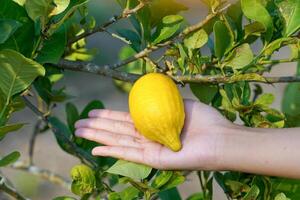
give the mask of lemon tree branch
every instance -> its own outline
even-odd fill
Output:
[[[40,168],[34,165],[30,165],[29,163],[22,161],[18,161],[9,167],[16,170],[19,170],[32,174],[41,178],[48,181],[63,187],[70,190],[71,182],[67,180],[63,177],[49,170]]]
[[[212,19],[225,10],[231,5],[229,4],[224,7],[216,12],[209,14],[205,19],[194,25],[188,27],[184,30],[176,37],[175,37],[172,39],[156,45],[151,45],[146,48],[133,56],[121,62],[111,66],[114,69],[121,67],[137,60],[145,57],[149,54],[158,50],[164,47],[167,47],[179,40],[187,36],[187,35],[200,29],[208,23]]]
[[[300,76],[286,76],[274,77],[260,76],[259,78],[251,73],[247,74],[242,74],[242,77],[233,76],[213,75],[185,75],[171,76],[176,82],[181,83],[210,83],[214,84],[225,83],[231,83],[240,81],[255,82],[268,83],[270,84],[275,83],[296,82],[300,82]],[[57,67],[68,70],[74,71],[85,72],[105,76],[110,77],[114,79],[123,81],[128,82],[133,82],[137,80],[141,75],[123,72],[113,69],[109,65],[101,66],[97,65],[93,63],[86,62],[72,61],[62,60],[58,63]]]
[[[21,194],[13,187],[9,185],[8,186],[7,179],[1,175],[0,176],[0,191],[2,191],[13,197],[18,200],[30,200],[30,199],[25,197]]]
[[[128,18],[129,17],[133,14],[137,12],[143,8],[146,4],[146,2],[141,0],[140,0],[138,5],[135,8],[131,9],[124,9],[124,10],[120,15],[112,17],[112,18],[103,24],[89,31],[87,31],[70,40],[68,43],[69,43],[69,45],[80,40],[81,39],[88,37],[98,32],[107,32],[107,27],[108,27],[122,19]]]

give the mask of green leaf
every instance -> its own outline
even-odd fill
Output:
[[[258,97],[258,98],[255,102],[255,104],[267,105],[267,106],[271,105],[274,101],[275,100],[275,96],[272,94],[266,93],[262,95]]]
[[[151,186],[158,189],[159,188],[163,186],[165,184],[171,179],[173,175],[173,171],[162,171],[155,177],[154,181],[153,181]]]
[[[75,198],[66,196],[60,196],[62,197],[57,197],[52,200],[77,200]]]
[[[225,193],[228,193],[229,192],[225,183],[226,179],[226,178],[222,173],[218,172],[214,172],[213,176],[216,181],[221,188],[222,188]]]
[[[57,64],[58,62],[61,58],[62,57],[65,50],[65,47],[67,43],[66,31],[65,26],[62,26],[59,30],[52,35],[52,36],[43,43],[43,48],[40,50],[36,59],[39,63],[46,63]]]
[[[85,5],[89,0],[71,0],[68,6],[62,13],[58,15],[53,17],[55,22],[51,24],[49,29],[48,32],[50,35],[54,32],[68,19],[73,15],[76,10],[77,9],[81,6]],[[36,0],[38,1],[40,0]]]
[[[201,29],[197,31],[190,34],[186,36],[184,40],[184,44],[187,48],[191,50],[200,48],[207,43],[208,39],[208,36],[205,30]]]
[[[0,127],[0,140],[4,138],[4,137],[7,133],[16,131],[20,129],[25,125],[23,124],[9,124],[11,125],[7,125]]]
[[[19,159],[20,155],[21,154],[17,151],[15,151],[6,156],[1,159],[0,160],[0,167],[4,167],[9,165],[13,163]]]
[[[249,44],[248,43],[244,43],[246,44],[243,44],[234,49],[234,50],[230,56],[229,60],[226,63],[226,65],[231,67],[234,69],[240,69],[250,64],[252,61],[254,57],[253,53]]]
[[[230,32],[225,24],[221,21],[217,21],[214,25],[213,29],[214,33],[214,48],[216,57],[220,60],[224,55],[230,48],[232,46],[233,40],[232,36],[231,36]]]
[[[300,83],[291,83],[287,85],[285,89],[284,94],[282,101],[282,110],[285,115],[286,115],[287,119],[287,124],[289,124],[289,127],[295,127],[300,126]],[[300,61],[298,64],[297,71],[297,75],[300,75]]]
[[[178,15],[170,15],[165,17],[164,17],[161,22],[158,26],[156,32],[154,33],[153,40],[153,44],[156,44],[161,42],[165,40],[170,38],[176,34],[180,28],[184,18],[182,16]]]
[[[231,101],[226,92],[224,89],[220,89],[219,91],[222,97],[222,108],[227,111],[233,113],[235,113],[236,112],[233,106],[232,105]]]
[[[26,0],[13,0],[13,1],[21,6],[23,6],[25,4]]]
[[[14,34],[17,29],[22,25],[21,23],[15,20],[7,19],[0,19],[0,31],[1,29],[0,36],[0,44],[3,44],[10,36]]]
[[[289,197],[288,199],[284,193],[280,193],[276,195],[274,200],[291,200]]]
[[[288,121],[293,127],[296,126],[300,126],[300,122],[298,119],[297,121],[298,115],[300,118],[300,83],[291,83],[287,85],[285,90],[282,102],[282,111],[287,115]]]
[[[293,200],[296,199],[300,199],[300,180],[292,179],[278,178],[274,178],[271,180],[272,184],[272,189],[274,192],[281,193],[281,192],[283,193],[289,198]]]
[[[200,193],[196,193],[191,195],[186,199],[189,200],[204,200],[204,198],[203,193],[199,192]]]
[[[275,51],[286,45],[291,44],[296,44],[300,41],[298,39],[294,38],[280,38],[278,39],[273,41],[265,48],[264,53],[265,56],[269,56],[273,54],[274,52]]]
[[[96,188],[96,180],[94,171],[90,168],[88,166],[84,165],[80,164],[82,165],[77,165],[72,168],[71,171],[72,184],[71,189],[74,194],[81,196],[92,193]]]
[[[246,39],[250,37],[251,36],[255,36],[260,37],[261,35],[261,33],[265,32],[265,28],[262,23],[256,22],[252,22],[254,23],[248,24],[246,25],[244,29],[245,35],[244,34],[244,39]]]
[[[22,110],[25,106],[23,99],[19,96],[16,96],[12,98],[8,105],[4,104],[6,103],[4,99],[3,101],[2,97],[4,97],[4,96],[0,89],[0,109],[1,113],[0,114],[0,127],[5,126],[9,118],[14,112]]]
[[[181,197],[179,192],[177,188],[174,188],[160,192],[158,193],[160,194],[158,194],[161,200],[181,200]]]
[[[48,121],[53,131],[56,138],[57,142],[62,149],[67,152],[71,154],[73,153],[72,147],[68,142],[70,142],[72,141],[72,134],[66,125],[63,123],[58,119],[54,117],[50,117],[49,116]],[[67,142],[65,141],[69,141]]]
[[[80,119],[83,119],[88,118],[88,114],[91,110],[98,109],[103,109],[105,108],[102,102],[98,100],[93,100],[95,101],[92,101],[85,107],[80,115]]]
[[[49,16],[52,16],[57,15],[63,12],[67,8],[70,3],[70,0],[53,0],[53,2],[55,5],[54,9],[49,13]]]
[[[175,171],[170,179],[162,186],[160,188],[161,191],[173,188],[181,184],[185,181],[185,177],[183,176],[181,172],[179,172]]]
[[[0,53],[0,89],[4,95],[3,99],[4,98],[6,102],[6,105],[8,105],[10,97],[28,88],[35,78],[39,76],[44,76],[45,72],[44,68],[38,63],[32,60],[25,57],[19,53],[15,51],[11,50],[2,50]]]
[[[0,13],[1,18],[3,19],[7,19],[14,20],[18,21],[21,25],[11,36],[5,43],[1,44],[0,45],[0,50],[3,49],[12,49],[17,51],[28,57],[31,56],[32,51],[33,47],[35,34],[34,29],[34,24],[33,22],[28,16],[25,9],[16,3],[11,0],[1,0]]]
[[[119,193],[115,192],[110,192],[112,193],[109,193],[107,197],[108,199],[109,200],[121,200],[121,195],[120,197]]]
[[[121,200],[129,200],[137,198],[139,193],[141,192],[136,188],[132,186],[128,187],[122,191],[117,194],[119,195]]]
[[[66,108],[64,109],[66,109],[67,121],[69,128],[72,133],[74,133],[75,129],[74,125],[76,121],[80,119],[80,116],[78,111],[75,105],[74,104],[69,102],[69,103],[66,104]]]
[[[42,22],[43,21],[47,19],[49,14],[51,13],[54,8],[54,5],[53,5],[51,0],[27,0],[25,3],[25,7],[28,14],[33,21],[35,21],[39,18],[41,17],[43,18]]]
[[[179,51],[180,57],[178,57],[177,62],[179,66],[179,67],[183,74],[186,72],[186,66],[187,68],[186,61],[188,57],[188,53],[184,47],[181,43],[179,43],[176,45]]]
[[[107,170],[105,171],[108,173],[115,174],[127,177],[134,179],[145,179],[151,172],[152,168],[144,165],[130,162],[122,160],[118,160],[116,163]]]
[[[130,46],[137,52],[138,52],[142,49],[140,47],[141,43],[141,39],[139,35],[134,31],[129,29],[121,29],[117,31],[122,37],[127,38],[125,39],[131,42]]]
[[[260,23],[264,26],[265,30],[265,35],[266,41],[270,41],[271,37],[272,39],[273,29],[273,24],[272,19],[265,7],[262,4],[260,0],[241,0],[241,4],[242,10],[245,16],[250,19],[256,21]]]
[[[225,183],[226,185],[231,191],[234,195],[240,195],[242,191],[243,192],[247,192],[251,189],[250,188],[247,184],[242,183],[238,181],[230,180],[225,180]]]
[[[34,86],[38,93],[41,98],[49,105],[53,102],[61,102],[67,99],[68,97],[68,95],[64,92],[64,88],[62,88],[58,90],[53,89],[53,83],[50,81],[49,76],[47,77],[38,77],[34,82]]]
[[[190,88],[194,95],[202,102],[206,104],[210,104],[211,102],[214,98],[218,92],[218,86],[209,84],[201,84],[191,83],[190,86]]]
[[[285,30],[284,28],[283,33],[285,36],[289,36],[296,32],[300,27],[300,1],[298,0],[282,0],[280,1],[275,1],[275,2],[279,8],[282,15],[285,21]]]
[[[181,1],[169,0],[152,0],[149,7],[150,9],[151,16],[150,21],[151,27],[152,27],[159,23],[163,17],[170,15],[174,15],[180,12],[188,9],[186,6],[180,3],[177,3]],[[145,19],[148,20],[150,19]]]
[[[240,1],[237,1],[237,2],[231,5],[228,9],[226,14],[227,14],[234,23],[237,29],[237,37],[238,39],[241,38],[243,29],[242,25],[243,13],[241,9],[241,5]]]
[[[243,198],[243,200],[253,200],[257,199],[258,196],[260,192],[260,189],[257,187],[259,186],[253,185],[247,193]]]

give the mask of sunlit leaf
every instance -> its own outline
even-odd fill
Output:
[[[70,0],[53,0],[53,2],[55,5],[54,9],[49,13],[49,16],[57,15],[61,13],[67,8],[70,3]]]
[[[191,50],[200,48],[207,43],[208,40],[208,36],[205,30],[201,29],[197,31],[190,34],[185,37],[184,41],[184,45],[189,49],[191,49]]]
[[[51,1],[52,0],[26,0],[25,4],[25,8],[26,8],[28,14],[33,21],[35,21],[39,18],[42,17],[45,19],[47,19],[48,16],[54,8],[54,6]]]
[[[278,193],[280,194],[276,195],[274,200],[291,200],[289,197],[288,199],[284,193]]]
[[[280,11],[285,21],[285,28],[283,31],[283,32],[285,36],[289,36],[296,32],[300,27],[300,1],[298,0],[283,0],[279,1],[275,1],[280,9]]]
[[[264,26],[265,30],[265,37],[268,42],[271,38],[273,33],[273,24],[272,19],[265,7],[262,5],[261,1],[257,0],[241,0],[241,5],[243,12],[247,18],[259,22]]]
[[[152,168],[144,165],[130,162],[122,160],[118,160],[113,166],[109,168],[106,172],[109,173],[115,174],[127,177],[134,179],[143,179],[147,177],[151,172]]]
[[[231,67],[234,69],[240,69],[246,66],[251,63],[254,57],[253,53],[249,44],[245,43],[246,44],[243,44],[234,49],[229,59],[226,63],[226,65]]]
[[[171,15],[164,17],[161,22],[158,26],[156,32],[154,33],[153,40],[153,44],[156,44],[168,39],[174,35],[180,29],[182,22],[184,18],[182,16],[178,15]]]

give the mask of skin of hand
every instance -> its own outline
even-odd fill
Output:
[[[190,100],[185,100],[185,110],[186,116],[185,121],[185,125],[181,134],[182,148],[179,152],[174,152],[160,144],[149,140],[144,137],[135,129],[129,113],[107,110],[94,110],[89,113],[89,119],[84,119],[79,121],[75,124],[76,130],[75,135],[80,137],[100,143],[107,146],[100,146],[93,149],[92,154],[96,156],[108,156],[148,165],[158,169],[184,169],[188,170],[199,169],[218,170],[217,148],[222,140],[221,130],[232,125],[214,109],[204,104]]]
[[[158,169],[175,170],[209,170],[224,171],[228,170],[275,176],[280,176],[292,178],[300,178],[300,132],[299,128],[276,129],[249,128],[242,126],[236,125],[224,118],[218,111],[211,107],[196,101],[189,100],[185,100],[185,114],[186,112],[185,125],[181,133],[182,149],[178,152],[174,152],[160,144],[149,140],[143,137],[135,128],[129,113],[107,110],[94,110],[89,113],[89,118],[81,120],[75,123],[76,130],[75,134],[80,137],[106,145],[94,148],[92,154],[96,156],[107,156],[144,164]]]

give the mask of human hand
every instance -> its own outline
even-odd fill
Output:
[[[231,126],[232,124],[213,108],[199,102],[191,100],[185,100],[185,111],[186,115],[185,124],[181,134],[182,148],[179,152],[174,152],[160,144],[149,140],[142,136],[135,128],[129,113],[107,110],[94,110],[89,113],[89,119],[84,119],[79,121],[75,124],[76,130],[75,134],[80,137],[106,145],[97,147],[93,149],[92,154],[96,156],[108,156],[148,165],[158,169],[162,169],[209,170],[217,170],[219,167],[218,158],[221,144],[223,141],[223,133],[226,128]]]

